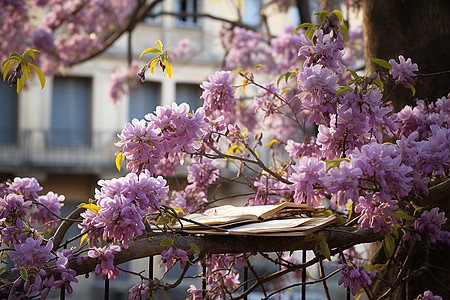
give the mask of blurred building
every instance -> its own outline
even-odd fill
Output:
[[[201,105],[199,84],[206,80],[208,76],[221,68],[224,53],[218,35],[222,23],[212,19],[188,16],[176,17],[169,15],[161,15],[146,20],[136,27],[131,36],[132,56],[136,59],[144,49],[155,46],[155,40],[161,40],[166,47],[176,47],[180,40],[188,38],[196,54],[180,59],[173,63],[174,73],[172,79],[163,76],[157,68],[153,77],[148,74],[146,82],[141,84],[132,94],[115,106],[111,102],[108,93],[111,75],[116,69],[127,65],[128,37],[124,36],[100,56],[67,70],[67,74],[47,78],[46,85],[42,92],[36,79],[26,83],[27,88],[19,95],[4,82],[0,82],[0,180],[12,179],[16,176],[37,178],[45,192],[51,190],[66,197],[62,215],[66,215],[79,204],[92,198],[99,179],[123,176],[126,171],[118,172],[115,166],[115,153],[118,149],[114,144],[125,123],[135,117],[140,118],[160,105],[168,105],[174,101],[178,103],[187,102],[193,109]],[[186,0],[169,0],[156,7],[154,13],[166,12],[207,14],[233,20],[237,19],[236,1]],[[66,299],[95,299],[103,296],[103,280],[92,275],[90,279],[79,278],[82,283],[74,286],[74,294]],[[110,284],[110,299],[127,299],[128,289],[136,283],[128,274],[124,274]],[[262,0],[246,0],[242,2],[243,21],[253,26],[260,24],[259,15]],[[285,14],[278,14],[270,18],[275,34],[287,25],[298,21],[293,10]],[[130,267],[138,272],[147,269],[148,259],[130,262],[124,268]],[[170,293],[160,299],[185,299],[188,294],[178,295]],[[188,280],[181,285],[184,292],[193,282]],[[75,227],[69,231],[68,237],[79,230]],[[147,62],[144,55],[142,66]],[[196,279],[197,287],[201,280]]]

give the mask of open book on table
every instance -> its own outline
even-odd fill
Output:
[[[290,202],[281,202],[273,205],[238,207],[230,205],[226,205],[208,209],[204,213],[188,214],[184,218],[188,220],[181,220],[181,224],[177,224],[170,227],[181,229],[187,233],[218,234],[259,235],[269,236],[270,235],[304,235],[308,234],[334,222],[335,216],[323,217],[305,217],[305,214],[323,210],[323,208],[318,208],[310,207],[305,204],[298,204]],[[192,219],[195,223],[187,221]]]
[[[219,228],[227,230],[216,230],[213,228],[199,228],[201,227],[183,229],[186,233],[197,234],[224,235],[242,235],[265,236],[304,236],[310,234],[319,230],[326,226],[334,223],[336,219],[335,214],[327,217],[300,217],[284,219],[273,219],[260,222],[256,222],[239,225],[231,226],[224,228]]]

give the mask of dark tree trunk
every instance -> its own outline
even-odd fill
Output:
[[[363,0],[363,11],[366,65],[371,73],[378,67],[371,62],[372,57],[388,60],[392,58],[397,59],[401,53],[405,58],[410,57],[419,67],[419,73],[426,74],[450,71],[450,1],[442,0]],[[417,92],[415,97],[432,101],[447,95],[450,90],[450,72],[428,76],[418,76],[415,82]],[[413,99],[411,91],[406,89],[402,86],[387,86],[385,90],[386,97],[393,102],[396,111],[400,110],[404,105],[413,105]]]
[[[439,73],[434,75],[416,77],[414,85],[417,91],[415,98],[425,99],[433,101],[448,94],[450,89],[450,1],[440,0],[362,0],[365,52],[367,69],[372,72],[380,68],[371,62],[371,58],[379,58],[387,60],[393,58],[398,61],[398,55],[402,54],[406,58],[410,57],[419,67],[419,74]],[[385,280],[374,280],[371,289],[371,293],[374,298],[397,299],[413,299],[428,289],[444,298],[450,294],[450,262],[449,247],[439,242],[432,244],[426,241],[421,242],[401,242],[396,252],[388,262],[388,268],[381,269],[378,276]],[[412,91],[401,86],[385,85],[384,96],[388,101],[392,101],[396,112],[406,105],[414,105]],[[448,199],[444,201],[431,201],[432,203],[417,203],[418,205],[432,207],[437,206],[449,216]],[[375,257],[374,263],[381,263],[386,262],[382,248],[379,255]],[[390,292],[386,293],[390,287],[386,281],[394,284]]]

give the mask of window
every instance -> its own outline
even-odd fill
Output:
[[[1,101],[0,118],[0,145],[12,145],[16,144],[17,140],[18,106],[18,99],[15,86],[11,87],[6,82],[0,81],[0,97]]]
[[[245,0],[244,3],[244,7],[243,22],[248,25],[251,26],[259,26],[261,21],[261,18],[260,11],[262,7],[261,2],[261,0]]]
[[[180,16],[178,18],[178,25],[182,26],[186,26],[195,27],[199,26],[199,18],[195,15],[199,13],[199,9],[200,1],[198,0],[178,0],[176,10],[177,8],[177,12]]]
[[[202,91],[198,84],[177,83],[179,84],[176,84],[176,103],[179,104],[186,102],[190,107],[191,111],[195,111],[196,109],[202,105],[202,101],[200,98]]]
[[[134,118],[142,119],[145,115],[154,111],[156,107],[160,102],[160,83],[152,82],[146,82],[139,85],[139,87],[131,93],[130,97],[129,106],[129,122]]]
[[[91,113],[91,79],[78,77],[55,77],[54,79],[51,118],[50,147],[87,147],[90,145]]]
[[[161,16],[160,14],[162,10],[162,3],[157,3],[153,8],[150,13],[153,16],[144,18],[144,23],[152,25],[159,25],[161,22]]]

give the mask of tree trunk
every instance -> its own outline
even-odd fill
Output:
[[[440,73],[435,75],[417,76],[414,84],[417,91],[415,97],[432,101],[447,95],[450,89],[450,31],[450,1],[440,0],[431,0],[427,1],[419,0],[363,0],[363,23],[366,66],[370,73],[379,68],[371,62],[372,57],[388,60],[392,58],[398,60],[400,54],[418,64],[420,74]],[[406,89],[402,86],[394,86],[390,85],[385,88],[385,97],[392,102],[396,111],[400,110],[405,105],[414,105],[411,90]]]

